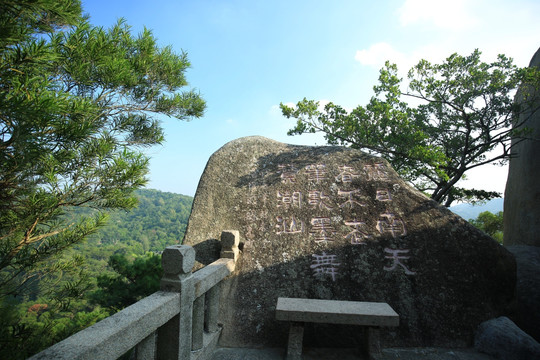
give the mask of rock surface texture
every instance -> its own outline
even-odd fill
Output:
[[[479,326],[475,339],[475,346],[476,350],[480,351],[493,356],[499,359],[523,360],[540,359],[540,344],[514,324],[511,320],[506,317],[498,317],[500,318],[490,320],[483,323]]]
[[[403,182],[385,160],[343,147],[313,147],[288,145],[260,137],[247,137],[230,142],[212,155],[200,180],[184,242],[195,247],[198,263],[206,265],[220,256],[219,234],[224,229],[239,229],[242,250],[234,273],[222,287],[221,318],[223,329],[220,345],[231,347],[285,347],[289,324],[274,320],[277,297],[386,302],[401,316],[398,328],[382,328],[383,346],[471,346],[477,326],[482,322],[501,315],[513,298],[516,272],[514,257],[492,239]],[[306,324],[304,342],[305,346],[330,347],[340,346],[351,347],[362,341],[362,328],[354,326],[315,324]]]
[[[518,326],[537,341],[540,341],[540,247],[521,245],[516,245],[505,247],[515,256],[517,267],[517,276],[516,293],[517,299],[516,303],[517,317],[515,321]]]
[[[530,245],[540,247],[540,199],[540,168],[538,158],[540,154],[540,89],[532,90],[531,86],[522,86],[516,96],[516,102],[523,103],[524,96],[532,96],[536,99],[529,110],[520,115],[519,122],[525,122],[525,127],[531,131],[527,136],[537,140],[528,139],[512,146],[512,153],[515,157],[510,160],[508,177],[504,197],[504,245]],[[540,48],[533,57],[529,66],[540,68]]]

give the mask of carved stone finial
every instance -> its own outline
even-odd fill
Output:
[[[224,230],[221,234],[221,240],[222,248],[220,256],[222,258],[228,258],[232,259],[236,261],[238,257],[239,251],[238,244],[239,246],[240,239],[239,230]]]
[[[182,245],[174,245],[172,246],[168,246],[164,251],[162,255],[162,265],[165,277],[177,276],[190,273],[195,263],[195,251],[192,246]]]

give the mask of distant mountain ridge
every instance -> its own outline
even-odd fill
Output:
[[[481,212],[488,211],[495,214],[496,213],[503,210],[504,198],[497,198],[487,201],[486,203],[475,205],[465,203],[449,207],[451,211],[465,219],[465,220],[476,219]]]

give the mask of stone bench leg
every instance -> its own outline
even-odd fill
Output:
[[[365,330],[365,334],[366,348],[367,354],[370,360],[374,360],[379,359],[381,354],[381,350],[379,334],[379,328],[373,327],[369,327]]]
[[[301,360],[302,358],[303,337],[304,329],[304,323],[300,322],[291,322],[290,326],[287,351],[286,360]]]

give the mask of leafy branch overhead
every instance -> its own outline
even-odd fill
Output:
[[[168,117],[184,120],[203,116],[206,104],[195,89],[183,90],[188,84],[184,75],[190,65],[185,52],[176,53],[169,47],[160,47],[151,32],[145,28],[138,36],[133,36],[129,27],[122,19],[110,29],[92,26],[81,14],[80,1],[24,0],[20,1],[3,1],[0,5],[0,137],[0,296],[18,294],[25,278],[39,274],[31,270],[38,264],[83,239],[104,223],[106,216],[99,214],[81,217],[70,223],[65,223],[63,215],[74,207],[88,207],[101,211],[111,209],[129,209],[137,204],[132,192],[147,183],[148,159],[142,152],[142,148],[161,143],[165,137],[159,120]]]
[[[455,186],[468,170],[487,164],[503,164],[510,158],[512,146],[527,138],[528,132],[524,126],[527,116],[519,118],[519,114],[530,114],[538,110],[533,100],[538,94],[540,87],[540,72],[535,68],[517,68],[508,57],[500,54],[494,63],[481,62],[479,50],[475,50],[470,56],[451,55],[442,64],[432,64],[423,59],[408,72],[407,87],[404,91],[403,79],[399,78],[397,66],[388,62],[380,71],[379,82],[374,88],[375,94],[367,105],[357,107],[349,113],[340,106],[329,102],[322,110],[317,101],[304,99],[292,108],[281,103],[282,115],[297,120],[296,126],[288,132],[289,135],[322,132],[329,144],[350,146],[387,158],[399,174],[433,199],[448,206],[455,200],[474,201],[485,200],[496,197],[500,194],[479,189],[465,189]],[[513,95],[522,83],[530,85],[521,89],[523,102],[514,102]]]

